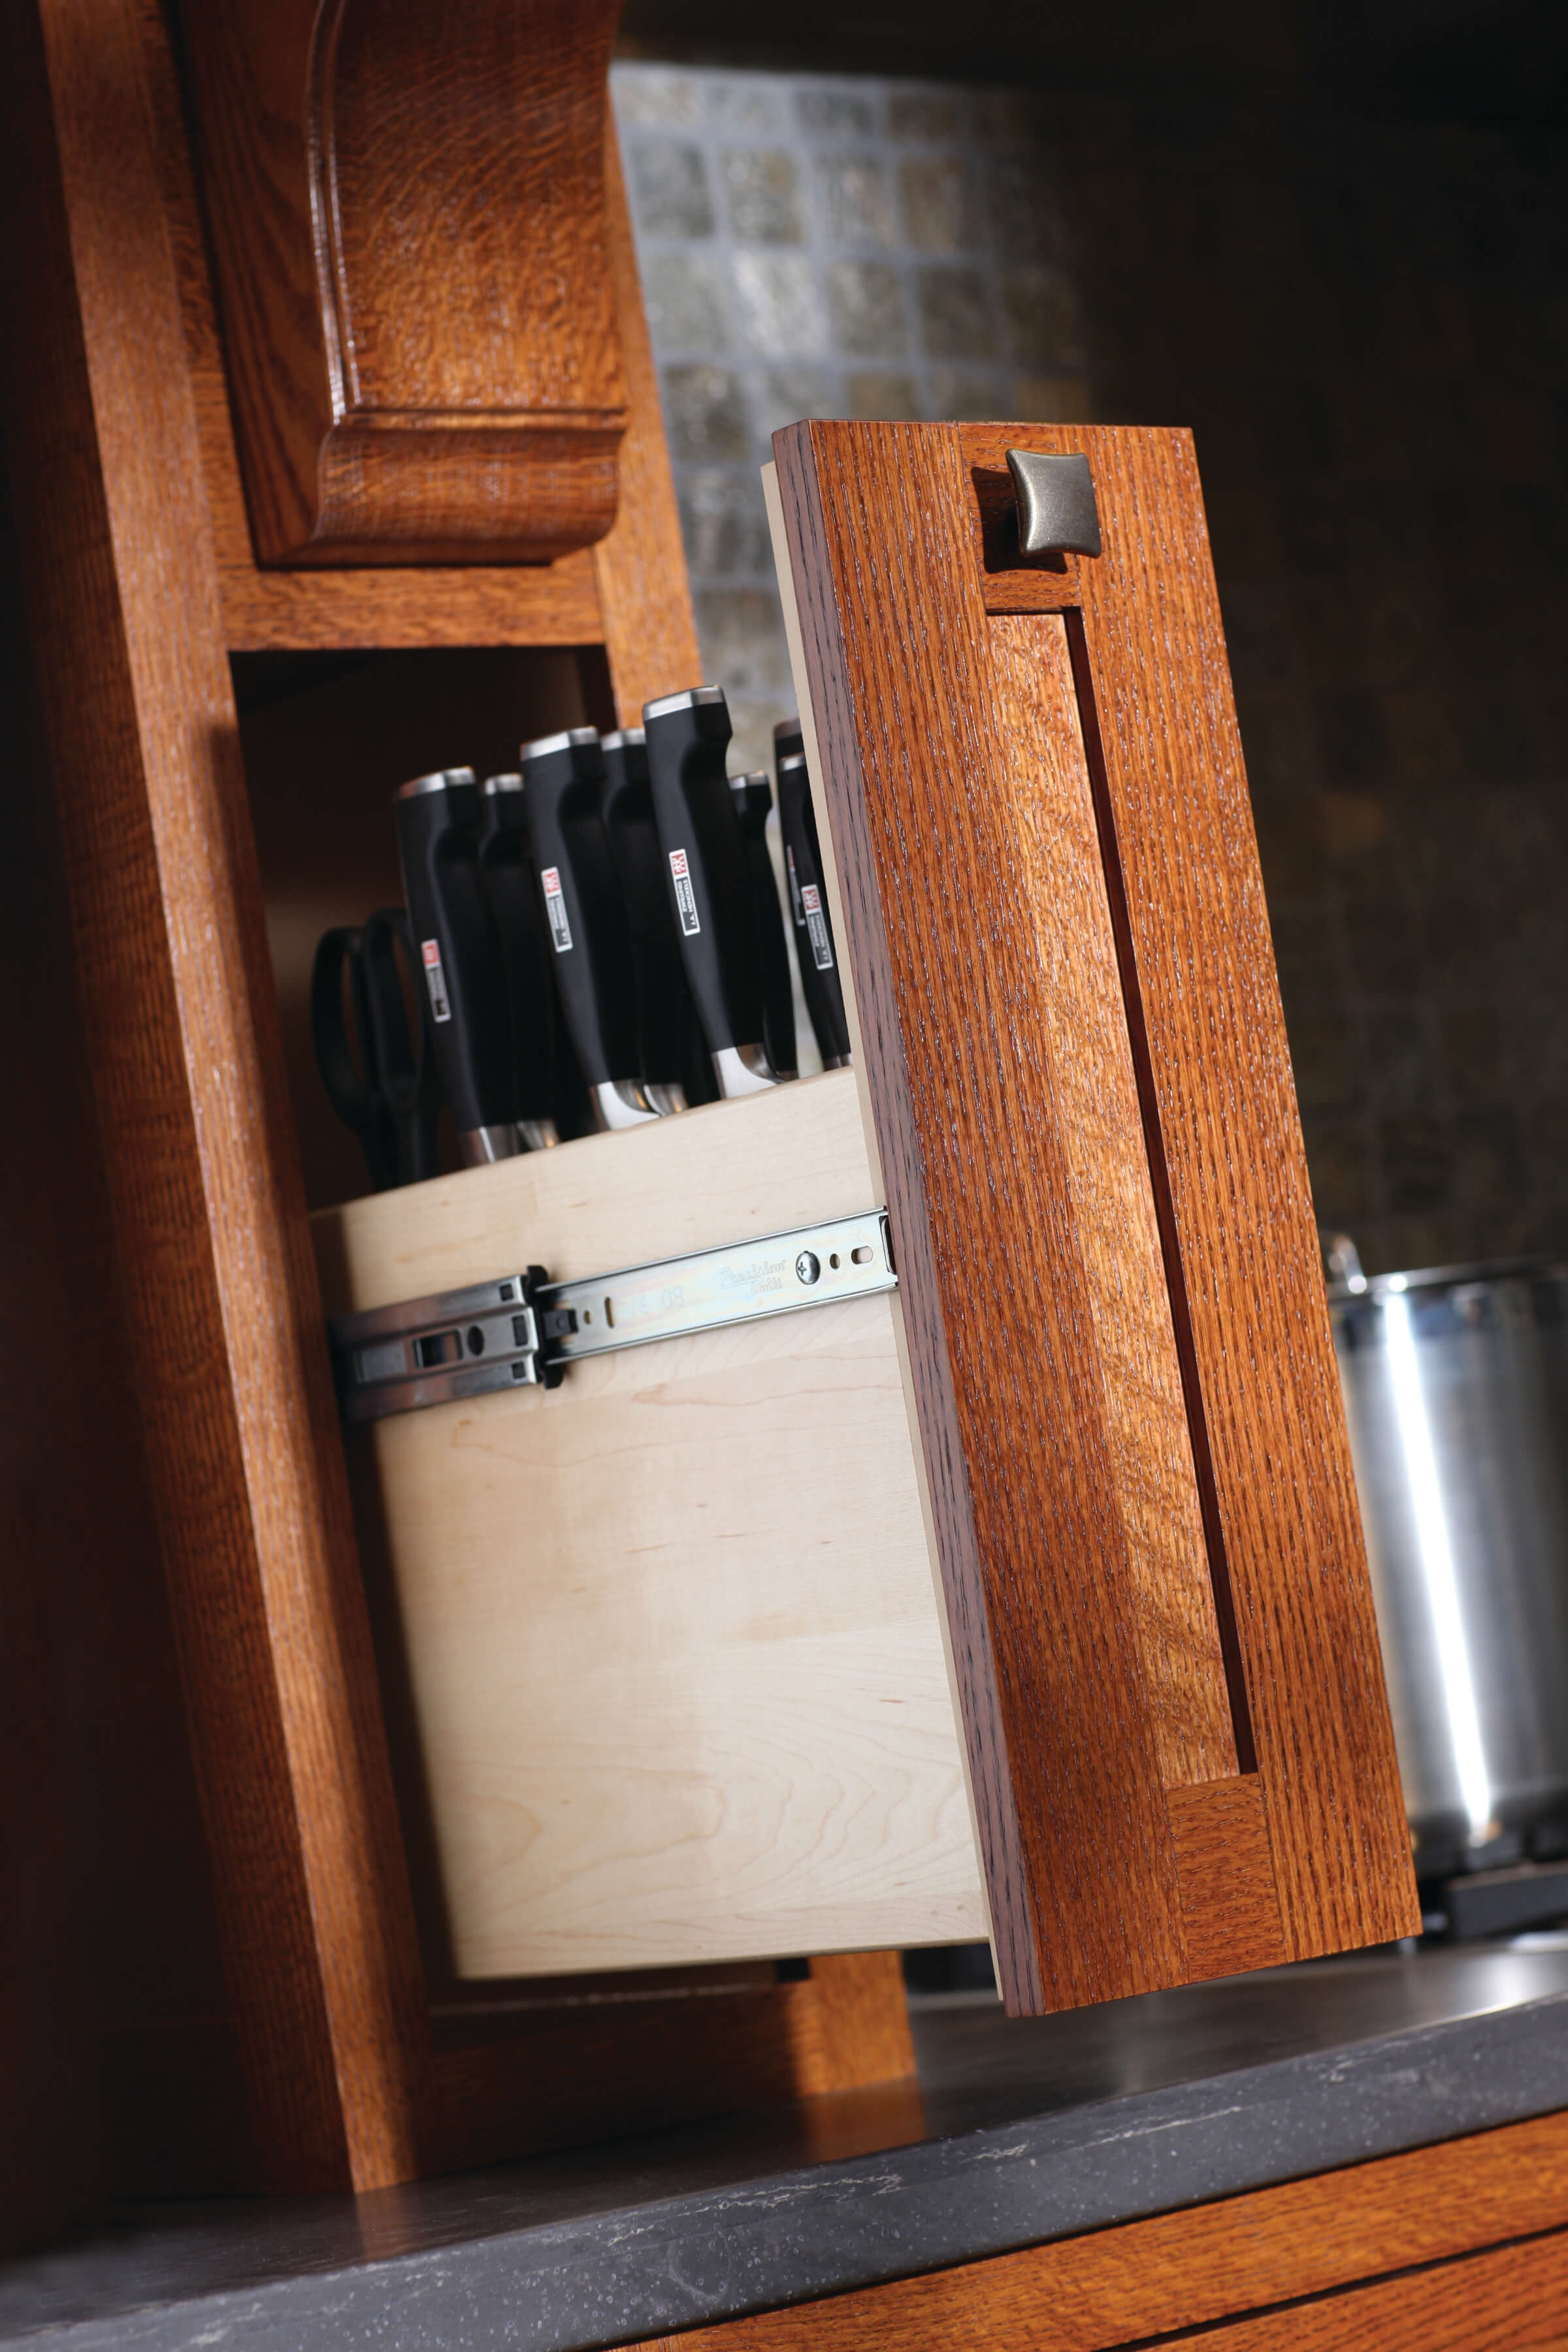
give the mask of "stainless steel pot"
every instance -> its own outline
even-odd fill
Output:
[[[1327,1243],[1331,1307],[1405,1798],[1422,1875],[1568,1851],[1568,1265],[1538,1260],[1364,1277],[1342,1235]]]

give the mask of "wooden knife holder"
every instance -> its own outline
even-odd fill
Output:
[[[486,290],[413,236],[399,283],[375,222],[442,217],[438,192],[358,183],[338,280],[298,246],[310,8],[291,5],[276,45],[249,0],[195,11],[184,94],[162,16],[124,0],[28,0],[19,14],[8,428],[42,722],[59,810],[127,1341],[124,1390],[145,1464],[205,1846],[177,1894],[222,1961],[198,1995],[109,2019],[110,2176],[125,2187],[361,2189],[684,2114],[907,2076],[911,2054],[894,1955],[849,1948],[992,1932],[1008,2006],[1037,2011],[1412,1932],[1415,1894],[1202,507],[1185,436],[1094,429],[807,425],[779,437],[776,522],[839,945],[855,1005],[855,1071],[319,1218],[313,1238],[288,1045],[301,959],[331,908],[293,872],[259,717],[270,665],[538,657],[596,725],[700,673],[613,139],[572,267],[599,278],[551,374],[518,349],[476,388],[459,360]],[[538,1258],[562,1276],[783,1227],[837,1202],[890,1212],[897,1293],[579,1366],[558,1393],[417,1415],[345,1458],[323,1317]],[[528,148],[528,65],[500,0],[448,13],[397,7],[389,44],[338,8],[343,163],[383,152],[438,181],[443,141],[394,135],[426,67],[476,125]],[[1008,538],[1007,446],[1089,454],[1105,553],[1028,565]],[[576,121],[599,120],[562,24],[603,64],[603,6],[551,16]],[[248,238],[235,159],[253,133],[277,203],[268,237]],[[351,401],[328,367],[351,310],[379,358]],[[505,441],[506,513],[486,506],[487,435]],[[494,1735],[463,1748],[469,1672]],[[538,1617],[563,1644],[564,1675],[529,1649]],[[476,252],[507,282],[516,222]],[[435,322],[443,355],[398,340],[410,319]],[[475,1582],[450,1538],[471,1513]]]

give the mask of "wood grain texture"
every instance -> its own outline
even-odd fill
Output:
[[[974,1938],[984,1920],[893,1330],[896,1299],[882,1296],[579,1363],[556,1391],[508,1392],[388,1420],[364,1434],[375,1454],[385,1547],[396,1601],[455,1966],[463,1977],[506,1977]],[[377,1306],[540,1263],[565,1279],[875,1205],[852,1076],[837,1072],[777,1092],[370,1199],[315,1220],[331,1308]],[[909,2047],[884,1958],[822,1982],[845,2009],[841,2046],[874,2014],[892,2018],[901,2073]]]
[[[1106,551],[1079,568],[1086,693],[1092,695],[1148,1062],[1145,1102],[1158,1192],[1163,1194],[1179,1341],[1189,1349],[1200,1452],[1212,1465],[1216,1546],[1230,1596],[1290,1958],[1416,1932],[1418,1908],[1288,1048],[1193,444],[1186,433],[1058,427],[1039,446],[1085,449],[1095,478]]]
[[[1395,2277],[1281,2312],[1194,2333],[1186,2341],[1219,2352],[1552,2352],[1568,2340],[1568,2238],[1555,2232],[1548,2238],[1444,2263],[1413,2277]]]
[[[994,620],[988,632],[999,760],[998,783],[1011,810],[1069,1175],[1071,1207],[1100,1368],[1103,1415],[1133,1593],[1136,1633],[1163,1781],[1169,1787],[1210,1780],[1237,1769],[1215,1612],[1126,1017],[1064,623],[1056,614]]]
[[[1105,554],[1078,568],[1082,609],[1060,619],[986,615],[971,475],[1005,444],[1076,448],[1088,428],[793,427],[774,442],[795,595],[805,711],[822,774],[861,1037],[857,1052],[888,1193],[910,1329],[921,1444],[931,1486],[1003,1980],[1009,2002],[1063,2006],[1121,1986],[1177,1979],[1189,1966],[1173,1912],[1161,1644],[1141,1639],[1178,1593],[1188,1613],[1177,1653],[1202,1667],[1194,1678],[1219,1720],[1213,1631],[1217,1629],[1235,1747],[1218,1773],[1258,1768],[1268,1832],[1250,1895],[1226,1908],[1243,1933],[1235,1967],[1268,1946],[1276,1899],[1284,1922],[1284,1954],[1328,1950],[1409,1932],[1415,1919],[1407,1842],[1196,478],[1182,437],[1105,429],[1092,444]],[[1078,806],[1076,845],[1037,784],[1051,747],[1078,733],[1055,652],[1066,629],[1099,847]],[[1135,1264],[1169,1295],[1160,1321],[1160,1411],[1135,1400],[1135,1328],[1119,1286]],[[1081,907],[1098,908],[1098,964],[1041,954],[1047,910],[1081,877]],[[1142,1122],[1142,1216],[1130,1237],[1135,1124],[1126,1091],[1129,1056]],[[1194,1483],[1213,1606],[1202,1610],[1202,1657],[1184,1644],[1200,1598]],[[1223,1965],[1223,1946],[1208,1934],[1195,1974]],[[1135,1460],[1151,1508],[1128,1514]],[[1010,1780],[1016,1838],[998,1838]],[[1032,1937],[1039,1985],[1017,1954]]]
[[[1190,1974],[1194,1980],[1278,1965],[1286,1954],[1261,1790],[1255,1773],[1170,1790],[1167,1801],[1175,1845]]]
[[[262,563],[542,561],[592,543],[613,521],[626,394],[605,261],[602,161],[615,0],[577,0],[570,11],[542,0],[464,0],[442,12],[438,38],[421,2],[208,0],[184,12],[201,133],[200,155],[255,546]]]
[[[1033,828],[998,777],[994,750],[1005,730],[956,437],[949,427],[810,425],[774,436],[778,478],[801,622],[809,704],[847,933],[860,1032],[856,1068],[869,1098],[894,1234],[1003,1990],[1010,2009],[1059,2008],[1180,1980],[1184,1954],[1173,1854],[1158,1794],[1162,1769],[1136,1633],[1137,1610],[1089,1287],[1072,1203],[1072,1151],[1036,940]]]
[[[614,527],[594,548],[592,560],[618,725],[640,727],[644,702],[699,682],[701,669],[673,478],[663,431],[657,374],[641,295],[615,123],[609,120],[605,131],[605,223],[607,258],[628,388],[628,418],[619,458],[620,501]]]
[[[295,2186],[382,2182],[413,2170],[427,2084],[420,2075],[419,1969],[321,1337],[319,1304],[286,1114],[175,285],[153,163],[137,21],[120,0],[48,0],[38,11],[45,73],[28,114],[41,151],[25,238],[14,240],[28,373],[20,380],[17,474],[47,731],[59,788],[90,1065],[99,1105],[137,1383],[219,1893],[220,1919],[262,2163]]]
[[[913,2078],[917,2067],[899,1952],[889,1950],[816,1955],[809,1962],[815,2047],[798,2049],[796,2077],[801,2093],[856,2088]]]
[[[1205,2343],[1325,2347],[1452,2346],[1521,2347],[1542,2343],[1568,2318],[1568,2116],[1560,2115],[923,2276],[653,2341],[678,2352],[942,2352],[954,2344],[995,2347],[995,2352],[1097,2352],[1226,2320],[1245,2323],[1196,2339]],[[1335,2291],[1404,2271],[1372,2304]],[[1391,2332],[1407,2308],[1442,2324],[1446,2333]],[[1244,2315],[1306,2296],[1328,2300],[1253,2321]],[[1478,2257],[1474,2250],[1549,2231],[1534,2244]],[[1448,2281],[1420,2305],[1424,2280]],[[1285,2326],[1328,2332],[1286,2335]]]

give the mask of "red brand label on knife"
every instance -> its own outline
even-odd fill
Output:
[[[541,878],[545,896],[547,914],[555,951],[559,953],[570,950],[574,945],[558,868],[552,866],[542,868]]]
[[[807,929],[815,964],[818,970],[831,969],[834,961],[826,922],[821,905],[820,893],[816,886],[808,884],[802,887],[801,894],[805,923]]]
[[[700,928],[692,885],[689,877],[687,852],[682,848],[669,852],[669,858],[678,911],[683,934],[688,936],[699,934]]]
[[[421,942],[421,950],[434,1020],[438,1024],[451,1019],[451,1010],[447,992],[441,955],[437,940],[430,939]]]

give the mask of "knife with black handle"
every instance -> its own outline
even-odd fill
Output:
[[[799,719],[783,722],[773,730],[780,824],[784,843],[803,995],[826,1069],[848,1065],[851,1050],[840,976],[823,880],[820,846]]]
[[[453,1112],[464,1163],[475,1166],[513,1156],[521,1147],[515,1122],[511,1035],[503,948],[479,873],[479,790],[472,769],[453,769],[421,776],[400,787],[395,806],[406,904],[430,1009],[437,1065]]]
[[[757,941],[763,966],[764,1043],[771,1066],[782,1082],[796,1076],[795,1023],[791,968],[773,861],[766,841],[766,824],[773,807],[773,788],[767,773],[758,771],[730,781],[747,860]]]
[[[636,1013],[636,974],[630,929],[599,806],[605,763],[595,730],[581,727],[536,740],[521,746],[522,799],[556,982],[568,1031],[588,1089],[595,1124],[600,1129],[624,1129],[659,1116],[641,1084]]]
[[[480,791],[479,852],[481,875],[500,936],[507,973],[512,1038],[516,1122],[521,1140],[528,1150],[548,1148],[559,1142],[557,1034],[561,1023],[522,803],[523,782],[521,773],[506,772],[486,778]]]
[[[654,699],[643,707],[652,800],[664,858],[664,875],[685,968],[721,1096],[729,1097],[758,1092],[778,1083],[765,1049],[763,975],[745,849],[727,774],[726,751],[732,730],[722,688],[706,686]]]
[[[660,1111],[677,1110],[714,1098],[717,1091],[687,978],[673,919],[651,793],[644,730],[631,728],[601,737],[605,767],[600,806],[631,930],[635,966],[639,1055],[645,1090]]]

